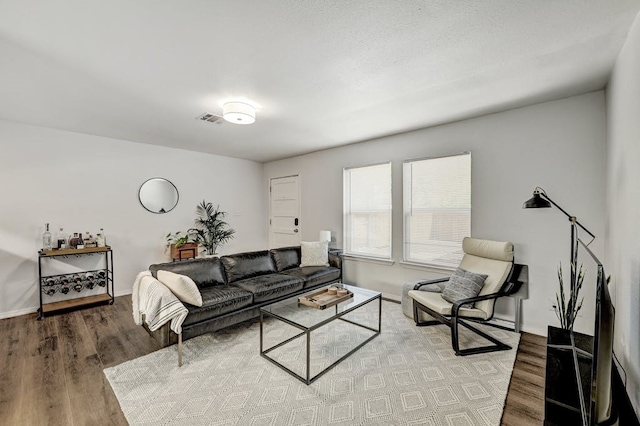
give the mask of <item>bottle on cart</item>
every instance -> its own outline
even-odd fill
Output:
[[[68,243],[66,234],[64,232],[63,227],[59,227],[59,232],[56,237],[56,247],[59,249],[65,249],[68,247]]]
[[[74,233],[73,237],[70,237],[69,242],[69,248],[71,248],[76,249],[77,247],[79,238],[78,237],[78,233]]]
[[[101,232],[97,234],[96,238],[97,246],[100,247],[105,247],[106,245],[106,237],[105,239],[103,228],[101,228],[100,231]]]
[[[78,235],[78,240],[76,248],[79,249],[84,249],[84,241],[82,236],[82,232],[79,232]]]
[[[52,236],[49,230],[49,223],[46,223],[45,227],[46,227],[45,231],[43,234],[43,250],[46,251],[51,251],[52,249]]]

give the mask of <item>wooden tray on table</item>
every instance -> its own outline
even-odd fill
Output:
[[[308,295],[299,297],[298,301],[301,304],[319,309],[324,309],[328,307],[333,306],[339,303],[349,299],[353,297],[353,293],[347,289],[346,295],[330,294],[329,293],[327,288],[315,292]],[[338,287],[339,290],[342,289]]]

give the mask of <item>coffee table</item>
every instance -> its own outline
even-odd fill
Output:
[[[308,385],[312,383],[328,371],[380,334],[381,328],[381,293],[345,284],[331,284],[339,288],[345,288],[353,293],[353,297],[333,306],[324,309],[320,309],[300,304],[297,296],[265,306],[260,309],[260,355],[298,379]],[[374,332],[370,337],[358,344],[354,348],[314,376],[310,376],[311,356],[311,332],[336,320],[343,321]],[[272,351],[306,335],[306,373],[304,377],[298,374],[268,355]],[[264,316],[270,316],[302,331],[299,333],[266,349],[264,347]],[[342,317],[361,308],[377,300],[378,304],[377,315],[377,329]]]

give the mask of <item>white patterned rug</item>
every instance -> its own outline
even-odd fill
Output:
[[[308,387],[259,355],[259,322],[246,323],[212,334],[197,337],[184,342],[184,366],[177,368],[177,349],[173,346],[104,370],[128,421],[133,425],[346,425],[366,424],[408,425],[499,425],[519,341],[519,334],[488,327],[482,328],[512,346],[512,350],[456,358],[451,348],[449,329],[444,326],[416,327],[412,320],[405,317],[399,304],[383,302],[382,333]],[[316,373],[365,339],[369,332],[342,321],[335,321],[312,333],[312,373]],[[305,364],[305,339],[300,338],[276,350],[271,355],[301,374]],[[270,318],[266,323],[265,341],[267,348],[293,334],[292,328]],[[376,323],[377,303],[348,315],[350,319],[371,324]],[[487,343],[462,329],[462,347]]]

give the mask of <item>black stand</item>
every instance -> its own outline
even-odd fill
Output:
[[[550,326],[548,330],[545,390],[545,425],[583,425],[589,413],[590,401],[589,402],[591,378],[591,359],[590,355],[593,345],[593,337],[579,333],[574,332],[572,337],[570,331]],[[571,348],[573,342],[577,351],[575,358]],[[575,376],[578,371],[580,384]]]

